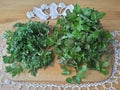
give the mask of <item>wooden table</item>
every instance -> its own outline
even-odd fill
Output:
[[[81,5],[83,7],[92,7],[100,11],[102,11],[106,12],[106,16],[103,18],[102,22],[105,29],[112,31],[116,30],[120,30],[120,0],[0,0],[0,24],[3,24],[16,21],[21,19],[25,19],[27,18],[25,14],[26,14],[26,11],[34,10],[33,9],[34,6],[39,7],[42,3],[46,3],[50,4],[52,2],[57,2],[55,3],[64,2],[67,4],[76,4],[76,3]],[[115,87],[118,89],[116,90],[120,90],[120,79],[119,81],[119,85],[115,85]],[[9,88],[5,87],[1,87],[0,90],[9,90]]]

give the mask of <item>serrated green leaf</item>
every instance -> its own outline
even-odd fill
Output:
[[[101,71],[104,75],[108,75],[109,72],[105,69],[103,68],[102,67]]]
[[[80,71],[82,73],[86,72],[87,68],[87,66],[85,65],[83,65]]]
[[[73,80],[72,79],[68,77],[67,79],[66,77],[66,82],[71,83],[73,83]]]
[[[10,64],[14,62],[15,61],[14,58],[9,57],[11,56],[3,56],[3,61],[5,64],[9,63]]]
[[[75,52],[80,52],[81,50],[81,48],[79,46],[75,48]]]
[[[74,13],[78,14],[79,12],[80,14],[80,10],[81,10],[79,5],[77,3],[74,7]]]
[[[85,78],[85,74],[83,72],[81,73],[77,73],[77,76],[82,79],[83,78]]]
[[[109,64],[106,60],[103,64],[103,68],[104,66],[105,68],[109,66]]]
[[[52,38],[48,38],[47,42],[46,42],[48,46],[52,46],[54,44],[54,40]]]
[[[81,83],[81,78],[77,76],[76,77],[76,83],[79,84]]]
[[[97,39],[99,37],[99,33],[100,32],[96,31],[92,33],[94,34],[92,35],[94,39]]]
[[[92,11],[92,9],[90,8],[84,8],[83,11],[84,15],[89,16],[91,15]]]
[[[12,77],[16,76],[16,75],[21,73],[23,71],[22,67],[18,65],[15,63],[13,64],[11,65],[13,66],[6,66],[5,69],[6,67],[6,72],[9,72],[12,76]]]
[[[104,17],[105,16],[105,12],[100,12],[98,13],[97,14],[97,19],[100,19]]]
[[[64,70],[62,73],[62,75],[69,75],[70,73],[70,71],[68,70]]]

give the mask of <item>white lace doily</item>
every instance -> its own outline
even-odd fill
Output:
[[[101,87],[105,90],[117,90],[114,86],[113,84],[119,84],[118,81],[120,77],[120,41],[115,37],[120,37],[120,31],[115,31],[113,32],[112,33],[113,37],[116,38],[114,44],[113,43],[114,51],[114,64],[111,75],[106,79],[107,80],[97,82],[89,83],[82,83],[78,85],[79,84],[51,84],[53,83],[45,84],[41,84],[26,82],[17,82],[10,80],[6,79],[3,74],[2,71],[2,64],[3,64],[2,60],[1,60],[4,53],[3,52],[5,49],[5,43],[1,43],[1,42],[5,40],[4,39],[1,35],[0,37],[0,61],[1,59],[0,64],[0,87],[5,86],[3,85],[10,86],[11,86],[11,90],[22,90],[20,89],[25,87],[26,89],[23,90],[30,90],[32,88],[34,90],[55,90],[53,89],[58,90],[68,90],[66,89],[75,90],[80,90],[84,88],[86,89],[84,90],[91,90],[89,89],[94,88],[94,90],[99,90],[99,87]]]

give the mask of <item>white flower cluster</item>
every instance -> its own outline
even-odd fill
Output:
[[[71,11],[69,12],[73,12],[74,6],[72,4],[68,5],[67,5],[64,3],[59,3],[58,5],[55,3],[51,3],[50,5],[46,4],[42,4],[38,9],[38,7],[34,7],[33,11],[28,11],[26,14],[26,16],[30,19],[36,17],[40,18],[42,20],[55,19],[59,17],[60,16],[66,16],[66,11],[69,10]],[[59,7],[59,11],[58,9]],[[49,14],[48,12],[49,10]]]

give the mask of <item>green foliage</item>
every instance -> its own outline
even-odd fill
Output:
[[[47,66],[52,64],[53,60],[53,51],[49,49],[52,44],[53,41],[51,41],[49,33],[50,33],[50,28],[49,28],[47,23],[42,23],[34,21],[29,21],[29,22],[24,24],[22,23],[18,23],[13,26],[17,29],[15,32],[9,31],[11,30],[5,31],[7,32],[3,35],[5,36],[7,45],[8,45],[7,50],[9,55],[3,56],[3,59],[4,63],[9,64],[11,64],[10,65],[6,67],[6,72],[8,72],[12,74],[12,76],[14,76],[21,73],[22,72],[26,70],[31,73],[31,74],[35,76],[39,68],[46,68]]]
[[[71,74],[71,70],[70,68],[74,69],[76,73],[74,76],[66,78],[67,83],[75,83],[80,84],[82,79],[85,78],[85,74],[88,68],[89,69],[95,70],[99,71],[105,75],[106,75],[110,72],[107,71],[107,67],[109,66],[108,60],[110,59],[110,52],[109,48],[112,43],[112,36],[109,32],[104,30],[100,21],[105,15],[105,13],[104,12],[100,12],[91,8],[82,8],[78,5],[75,5],[72,14],[68,9],[67,12],[67,16],[61,18],[57,20],[56,26],[53,32],[53,35],[51,35],[50,30],[49,26],[48,28],[48,23],[42,23],[34,21],[30,21],[27,23],[18,23],[13,26],[17,29],[15,32],[10,31],[10,30],[6,31],[5,35],[7,46],[8,44],[7,50],[9,55],[3,56],[3,60],[5,64],[9,64],[6,68],[6,72],[7,72],[11,73],[13,77],[14,76],[26,70],[35,76],[39,68],[45,68],[49,65],[52,65],[53,61],[53,51],[50,49],[52,45],[54,48],[55,54],[57,54],[62,71],[63,69],[62,75],[69,75]]]
[[[65,66],[61,66],[62,71],[63,69],[62,75],[69,75],[71,73],[69,69],[67,69],[69,68]]]
[[[67,67],[71,67],[75,69],[76,73],[76,75],[70,78],[69,76],[66,80],[66,81],[70,83],[80,83],[82,78],[85,78],[85,72],[87,71],[87,67],[89,69],[97,70],[101,72],[106,75],[109,72],[105,69],[108,67],[108,59],[104,58],[105,59],[102,59],[103,55],[110,57],[110,52],[108,48],[112,43],[112,35],[107,31],[103,30],[100,20],[101,19],[103,18],[105,14],[104,12],[100,12],[91,8],[82,8],[78,5],[75,5],[74,8],[73,12],[67,11],[67,16],[63,17],[57,20],[56,28],[54,32],[54,36],[55,44],[54,48],[55,52],[58,56],[59,61],[60,65],[65,67],[67,68],[66,70],[62,68],[63,70],[63,75],[68,75],[70,71]]]

